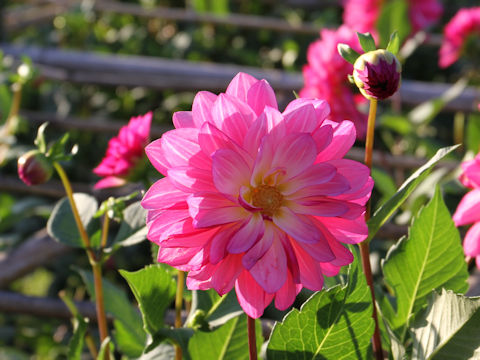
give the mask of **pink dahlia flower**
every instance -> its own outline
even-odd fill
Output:
[[[478,154],[473,160],[462,162],[462,172],[459,179],[463,185],[472,189],[472,190],[465,195],[459,204],[453,216],[454,221],[456,226],[460,226],[474,223],[473,226],[467,231],[463,245],[465,254],[468,256],[475,257],[477,266],[480,270],[480,154]]]
[[[145,115],[131,118],[128,124],[120,129],[118,136],[111,138],[105,155],[100,164],[92,171],[97,175],[104,178],[95,184],[94,188],[97,189],[121,186],[127,183],[128,180],[134,178],[136,172],[139,166],[142,166],[142,160],[145,154],[144,148],[149,142],[152,113],[150,112]]]
[[[377,21],[381,14],[382,8],[385,2],[384,0],[346,0],[344,3],[344,12],[343,17],[344,23],[356,31],[363,32],[369,32],[373,34],[377,34],[376,27]],[[443,10],[442,4],[435,0],[408,0],[408,15],[412,28],[412,33],[415,33],[432,25],[441,17]]]
[[[303,67],[304,88],[298,94],[303,98],[317,98],[326,100],[330,104],[331,110],[329,119],[337,122],[341,122],[346,119],[352,120],[355,125],[358,138],[363,139],[366,133],[367,115],[361,112],[357,108],[358,105],[367,101],[360,95],[356,96],[352,91],[352,87],[348,80],[348,75],[352,73],[354,67],[342,58],[338,53],[337,46],[340,42],[348,45],[357,51],[360,51],[360,47],[356,33],[344,25],[337,30],[332,30],[324,29],[320,31],[321,39],[316,41],[309,46],[307,54],[308,64]]]
[[[445,68],[456,62],[460,56],[468,40],[469,36],[475,36],[478,38],[480,35],[480,7],[476,7],[472,8],[460,9],[444,28],[444,37],[439,54],[439,63],[440,67]]]
[[[278,309],[288,309],[303,286],[315,291],[323,289],[323,277],[337,274],[340,267],[351,262],[354,257],[342,243],[358,243],[367,237],[367,229],[364,219],[365,204],[370,195],[373,184],[367,167],[355,161],[342,159],[355,141],[355,128],[349,120],[338,123],[326,120],[330,109],[325,101],[302,99],[293,100],[282,113],[278,111],[274,92],[265,80],[258,80],[241,72],[232,81],[225,92],[218,95],[204,91],[196,94],[191,111],[175,113],[173,117],[175,128],[147,146],[146,153],[151,162],[165,177],[156,182],[145,195],[141,205],[147,210],[148,238],[159,245],[158,261],[188,272],[187,285],[189,289],[205,290],[213,288],[222,296],[234,287],[240,304],[249,317],[258,318],[273,298]]]

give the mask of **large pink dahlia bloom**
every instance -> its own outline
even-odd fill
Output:
[[[459,204],[453,216],[454,221],[456,226],[460,226],[474,223],[473,226],[466,233],[463,246],[464,247],[464,251],[467,256],[476,257],[476,263],[478,268],[480,269],[480,154],[478,154],[473,160],[462,162],[462,172],[460,176],[461,183],[472,190],[465,195]]]
[[[444,28],[444,37],[439,54],[439,63],[440,67],[445,68],[451,65],[457,61],[461,54],[465,44],[468,40],[469,36],[475,36],[478,38],[480,35],[480,7],[470,8],[460,9]]]
[[[141,166],[141,162],[145,154],[144,148],[150,142],[150,130],[152,117],[152,113],[150,112],[145,115],[131,118],[128,124],[120,129],[118,136],[114,137],[109,141],[107,150],[105,155],[101,162],[93,171],[97,175],[103,178],[94,185],[96,189],[121,186],[127,183],[128,179],[135,175],[138,166]]]
[[[341,243],[358,243],[368,235],[364,217],[365,203],[369,197],[373,184],[368,168],[357,162],[342,158],[355,141],[355,128],[349,120],[338,123],[326,120],[329,110],[326,101],[301,99],[293,100],[282,113],[278,111],[274,91],[264,79],[260,81],[241,72],[232,81],[225,92],[218,95],[204,91],[197,93],[191,111],[175,113],[173,117],[175,128],[147,146],[146,153],[151,162],[165,177],[157,181],[146,193],[141,205],[147,210],[148,238],[159,245],[158,261],[188,272],[187,288],[203,290],[213,288],[222,296],[234,287],[240,304],[249,317],[258,318],[273,298],[278,309],[287,309],[303,286],[315,291],[323,288],[323,277],[337,274],[340,267],[353,261],[352,254]]]
[[[345,0],[343,17],[344,23],[356,31],[363,32],[369,32],[373,34],[377,34],[376,27],[377,21],[381,14],[382,8],[385,4],[385,0]],[[412,33],[415,33],[432,25],[441,17],[443,10],[441,3],[437,0],[408,0],[408,15],[412,28]]]
[[[337,46],[340,42],[346,44],[360,52],[360,47],[356,33],[346,26],[342,26],[337,30],[322,29],[320,33],[322,38],[310,44],[307,54],[308,64],[303,67],[304,88],[298,94],[303,98],[318,98],[326,100],[330,104],[331,110],[329,119],[337,122],[341,122],[346,119],[352,120],[355,125],[358,138],[363,139],[366,133],[367,115],[358,110],[357,106],[366,101],[360,94],[356,96],[353,92],[352,87],[348,80],[348,75],[353,72],[353,66],[342,58],[338,53]]]

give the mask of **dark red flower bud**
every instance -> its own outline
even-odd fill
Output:
[[[31,150],[21,156],[18,160],[18,174],[20,178],[25,184],[29,185],[36,185],[44,183],[49,180],[52,175],[53,171],[53,167],[52,166],[43,153],[38,150]]]
[[[354,63],[353,77],[356,84],[362,94],[368,99],[373,99],[382,100],[388,98],[398,90],[401,77],[401,65],[394,54],[386,50],[378,49],[361,55]]]

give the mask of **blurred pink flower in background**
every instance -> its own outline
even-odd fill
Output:
[[[197,93],[191,111],[177,112],[172,116],[175,128],[147,146],[146,153],[157,170],[166,176],[150,187],[141,203],[147,211],[148,238],[159,245],[158,260],[188,273],[187,284],[189,289],[205,290],[213,288],[222,296],[235,287],[240,305],[250,317],[259,318],[273,298],[277,308],[282,310],[289,307],[303,286],[315,291],[323,289],[323,277],[337,274],[341,266],[349,264],[354,257],[342,243],[358,243],[365,239],[368,233],[364,218],[365,204],[374,185],[367,167],[355,161],[342,159],[355,141],[355,128],[350,120],[338,123],[327,120],[330,106],[323,100],[298,99],[291,102],[282,114],[278,111],[275,94],[267,82],[239,72],[225,92],[218,95],[204,91]]]
[[[464,247],[464,251],[467,256],[476,257],[476,263],[478,268],[480,269],[480,154],[477,154],[473,160],[463,162],[461,166],[462,170],[459,180],[464,186],[473,189],[465,195],[459,204],[453,216],[454,221],[456,226],[460,226],[474,223],[473,226],[466,233],[463,246]]]
[[[348,74],[353,73],[353,66],[342,58],[339,54],[336,46],[340,43],[347,44],[355,50],[360,52],[360,47],[356,33],[346,26],[342,26],[337,30],[322,29],[320,33],[321,39],[314,42],[308,47],[307,58],[308,64],[303,67],[304,88],[298,94],[303,98],[317,98],[326,100],[329,103],[331,110],[329,118],[337,123],[347,119],[352,121],[355,125],[358,138],[364,139],[365,135],[367,120],[367,115],[359,111],[356,105],[367,102],[362,95],[353,93],[352,86],[348,80]]]
[[[345,24],[356,31],[363,32],[369,32],[373,34],[377,34],[376,25],[377,21],[380,16],[386,1],[382,0],[345,0],[343,18]],[[412,28],[412,34],[413,34],[435,23],[441,17],[443,10],[441,3],[437,0],[408,0],[408,15]]]
[[[142,165],[142,160],[145,154],[144,148],[150,142],[150,131],[152,116],[152,111],[144,115],[131,118],[128,124],[120,129],[118,136],[114,137],[109,141],[107,150],[105,155],[101,162],[93,171],[97,175],[104,178],[95,184],[95,189],[114,187],[126,184],[128,180],[134,176],[137,167]]]
[[[439,54],[439,63],[440,67],[445,68],[456,62],[460,56],[469,37],[472,36],[480,37],[480,7],[470,8],[460,9],[444,28],[444,36],[441,48]]]

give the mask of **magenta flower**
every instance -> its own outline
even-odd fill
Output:
[[[344,10],[343,19],[345,24],[356,31],[363,32],[369,32],[377,35],[376,26],[377,21],[381,14],[382,8],[385,4],[385,0],[344,0]],[[434,24],[441,17],[443,10],[441,3],[437,0],[408,0],[408,15],[412,28],[412,34],[413,34]]]
[[[29,186],[42,184],[48,181],[51,177],[53,173],[53,167],[50,161],[46,158],[44,154],[38,150],[32,150],[22,155],[18,160],[17,165],[18,174],[20,178],[25,184]]]
[[[100,164],[92,171],[97,175],[104,178],[96,183],[94,188],[97,189],[121,186],[127,183],[127,181],[135,179],[136,174],[139,167],[143,166],[142,160],[145,154],[144,149],[150,140],[150,129],[152,117],[151,111],[145,115],[131,118],[128,124],[120,129],[118,136],[111,138],[105,155]]]
[[[462,162],[462,172],[459,179],[463,185],[472,189],[473,189],[465,195],[459,204],[453,216],[454,221],[456,226],[460,226],[470,224],[474,224],[466,233],[463,246],[464,248],[464,252],[467,256],[476,257],[476,263],[478,268],[480,269],[480,154],[478,154],[473,160]]]
[[[353,261],[352,254],[341,243],[358,243],[367,237],[367,229],[364,218],[365,204],[374,185],[367,167],[355,161],[342,159],[355,141],[355,128],[349,120],[338,123],[327,120],[329,105],[323,100],[298,99],[291,102],[283,113],[278,112],[274,91],[265,80],[258,80],[241,72],[232,81],[225,92],[218,95],[204,91],[196,94],[191,111],[175,113],[173,117],[175,128],[147,146],[146,153],[151,162],[165,177],[156,182],[145,195],[141,205],[147,210],[148,238],[159,245],[158,261],[188,272],[187,288],[203,290],[214,288],[221,296],[235,287],[240,305],[249,316],[257,319],[274,298],[276,308],[283,310],[289,307],[303,286],[315,291],[323,289],[323,277],[337,274],[340,267]]]
[[[439,66],[445,68],[456,62],[465,48],[465,44],[467,44],[470,36],[478,38],[480,35],[480,7],[470,8],[460,9],[444,28],[444,37],[439,54]]]
[[[365,137],[367,121],[367,115],[358,110],[357,105],[365,102],[365,99],[360,95],[355,95],[352,90],[352,87],[348,80],[348,75],[352,73],[353,69],[352,65],[344,60],[338,53],[337,46],[340,43],[345,43],[357,51],[361,51],[357,36],[352,30],[345,26],[341,26],[338,30],[332,30],[324,29],[320,31],[321,39],[316,41],[309,46],[307,54],[308,64],[303,67],[304,88],[298,94],[303,98],[318,98],[326,100],[329,104],[331,108],[329,119],[336,122],[341,122],[346,119],[351,120],[355,125],[358,138],[362,139]]]

